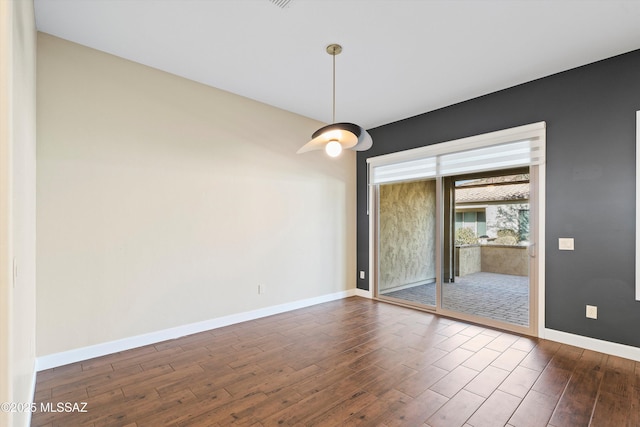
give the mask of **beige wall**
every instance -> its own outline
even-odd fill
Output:
[[[481,257],[482,271],[487,272],[524,276],[528,276],[530,259],[528,255],[527,247],[523,246],[509,245],[482,245]]]
[[[385,290],[404,285],[435,279],[435,181],[420,181],[415,182],[381,185],[379,199],[380,210],[379,219],[379,290]]]
[[[36,127],[35,82],[36,36],[33,3],[29,1],[0,1],[0,402],[10,402],[23,403],[31,401],[35,376],[35,295],[36,291],[35,274],[35,227]],[[29,413],[10,413],[0,411],[0,426],[27,426],[29,419]]]
[[[455,276],[463,276],[483,271],[482,270],[481,265],[481,246],[477,245],[466,245],[462,246],[456,246],[455,251]]]
[[[37,354],[48,355],[229,315],[355,288],[355,152],[346,152],[336,161],[319,152],[295,155],[321,123],[40,33],[38,39],[38,162],[37,195],[38,291]],[[257,295],[258,284],[266,285],[266,293]]]

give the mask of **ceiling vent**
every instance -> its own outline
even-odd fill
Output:
[[[281,8],[285,8],[294,0],[270,0],[273,4]]]

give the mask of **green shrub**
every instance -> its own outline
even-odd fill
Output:
[[[465,228],[460,228],[455,230],[455,245],[473,244],[477,244],[478,239],[474,230],[468,227],[463,227]]]
[[[502,245],[516,245],[518,241],[517,238],[511,235],[505,235],[495,239],[493,243],[495,244]]]
[[[508,228],[504,228],[497,231],[497,238],[493,242],[494,244],[505,245],[516,245],[519,240],[519,234],[516,230]]]
[[[514,237],[517,242],[518,238],[518,233],[516,230],[510,229],[501,229],[497,231],[497,236],[498,238],[503,237],[508,237],[506,236]]]

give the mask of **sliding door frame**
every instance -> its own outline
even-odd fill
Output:
[[[506,330],[532,336],[538,336],[538,302],[539,298],[538,291],[538,269],[539,271],[537,251],[539,231],[538,230],[539,223],[538,218],[539,213],[538,204],[539,198],[537,194],[539,187],[537,183],[539,166],[528,166],[529,180],[529,192],[530,190],[529,202],[530,216],[532,220],[530,223],[530,235],[533,236],[533,244],[527,247],[528,259],[529,312],[528,319],[528,326],[522,326],[500,321],[487,317],[479,316],[443,308],[441,304],[437,304],[437,313],[449,317],[454,317],[458,319],[482,324],[487,326]],[[512,169],[497,169],[491,172],[484,172],[477,174],[469,174],[475,177],[486,176],[493,176],[497,173],[501,175],[505,173],[512,174],[522,172],[524,170]],[[446,218],[447,213],[443,210],[443,214]],[[443,254],[445,260],[448,256]],[[443,188],[443,192],[448,189]],[[454,179],[461,176],[455,176]],[[446,209],[449,207],[442,207]]]
[[[379,213],[380,205],[380,185],[371,186],[370,201],[371,203],[369,212],[370,218],[370,234],[373,238],[369,240],[376,246],[372,254],[370,250],[370,269],[373,268],[369,275],[371,279],[370,288],[373,298],[379,300],[432,312],[436,312],[437,306],[440,299],[440,279],[442,275],[443,264],[442,259],[443,252],[441,247],[443,226],[442,223],[444,218],[441,211],[442,201],[441,202],[443,181],[441,177],[415,181],[402,181],[405,182],[435,181],[435,205],[436,209],[435,218],[435,233],[433,237],[435,244],[435,279],[436,283],[435,294],[435,305],[433,306],[387,296],[382,296],[379,294],[380,276],[379,261],[380,243],[380,217]]]
[[[454,153],[478,147],[488,147],[519,140],[523,136],[535,134],[542,142],[542,160],[538,163],[528,165],[530,170],[530,208],[533,219],[531,225],[534,244],[528,248],[530,257],[529,281],[529,327],[524,327],[467,315],[442,309],[441,304],[444,240],[444,216],[443,177],[436,176],[436,203],[438,207],[438,217],[436,221],[436,293],[436,309],[419,307],[431,312],[464,320],[532,336],[544,336],[545,319],[544,314],[544,300],[545,290],[544,277],[545,241],[544,237],[545,209],[545,171],[544,152],[546,123],[537,123],[418,148],[367,159],[368,176],[369,252],[369,285],[373,298],[378,299],[379,271],[378,259],[379,241],[378,223],[379,195],[379,184],[371,184],[372,167],[413,161],[435,153],[436,155]],[[501,168],[489,168],[485,170],[501,170]],[[409,303],[405,304],[400,304],[415,307]],[[509,170],[514,167],[504,167]]]

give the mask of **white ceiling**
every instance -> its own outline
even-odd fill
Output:
[[[344,50],[336,59],[336,120],[352,122],[370,128],[432,110],[602,59],[640,48],[640,0],[291,0],[286,7],[279,7],[282,0],[35,0],[37,30],[325,122],[332,121],[332,60],[324,48],[331,43],[340,43]]]

